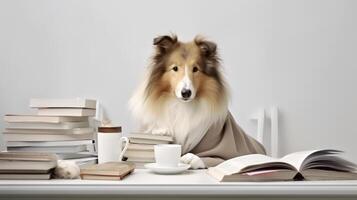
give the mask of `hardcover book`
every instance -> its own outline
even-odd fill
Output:
[[[106,163],[98,164],[89,166],[82,168],[80,173],[82,179],[99,180],[121,180],[126,176],[135,170],[135,166],[133,163],[129,162],[108,162]]]
[[[80,117],[87,116],[95,116],[96,111],[95,109],[79,108],[39,108],[37,112],[38,115],[47,116],[76,116]]]
[[[4,120],[5,122],[14,123],[22,122],[37,123],[52,123],[69,122],[77,122],[88,121],[88,117],[84,117],[58,116],[50,116],[30,115],[22,115],[8,114],[4,116]]]
[[[50,99],[36,98],[32,98],[30,101],[30,107],[35,108],[87,108],[96,109],[96,100],[87,99],[81,98],[59,99]]]

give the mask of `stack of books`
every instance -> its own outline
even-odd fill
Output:
[[[96,101],[87,99],[76,98],[74,99],[31,99],[29,107],[37,109],[37,114],[33,115],[5,115],[4,119],[7,124],[6,128],[3,133],[8,152],[44,152],[57,154],[59,160],[72,160],[80,165],[97,163],[97,158],[95,154],[94,136],[95,130],[91,127],[89,118],[95,115],[96,109]]]
[[[45,180],[50,179],[52,170],[56,167],[57,163],[57,156],[51,153],[25,152],[20,153],[16,152],[2,152],[0,155],[0,180],[14,180],[19,179],[23,180],[26,179],[30,179]]]
[[[143,168],[145,164],[155,162],[154,151],[154,146],[158,144],[168,144],[174,141],[172,136],[160,135],[156,135],[145,133],[132,133],[128,135],[129,141],[129,145],[127,150],[124,154],[124,156],[128,162],[129,161],[135,163],[136,167],[139,168]]]

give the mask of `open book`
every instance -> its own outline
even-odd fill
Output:
[[[313,150],[311,151],[302,151],[289,154],[279,159],[259,154],[254,154],[237,157],[226,161],[214,167],[208,168],[208,173],[220,181],[276,181],[299,180],[350,180],[357,179],[357,168],[355,164],[337,156],[342,151],[334,150]]]

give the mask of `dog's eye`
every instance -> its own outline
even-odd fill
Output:
[[[171,69],[176,72],[178,71],[178,67],[176,66],[175,66]]]
[[[193,72],[197,72],[199,69],[196,67],[194,67],[193,70]]]

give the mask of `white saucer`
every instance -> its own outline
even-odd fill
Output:
[[[145,167],[145,168],[149,169],[154,172],[160,174],[177,174],[182,172],[190,168],[190,166],[189,164],[179,163],[180,164],[176,167],[171,167],[161,166],[156,163],[149,163],[144,165]]]

